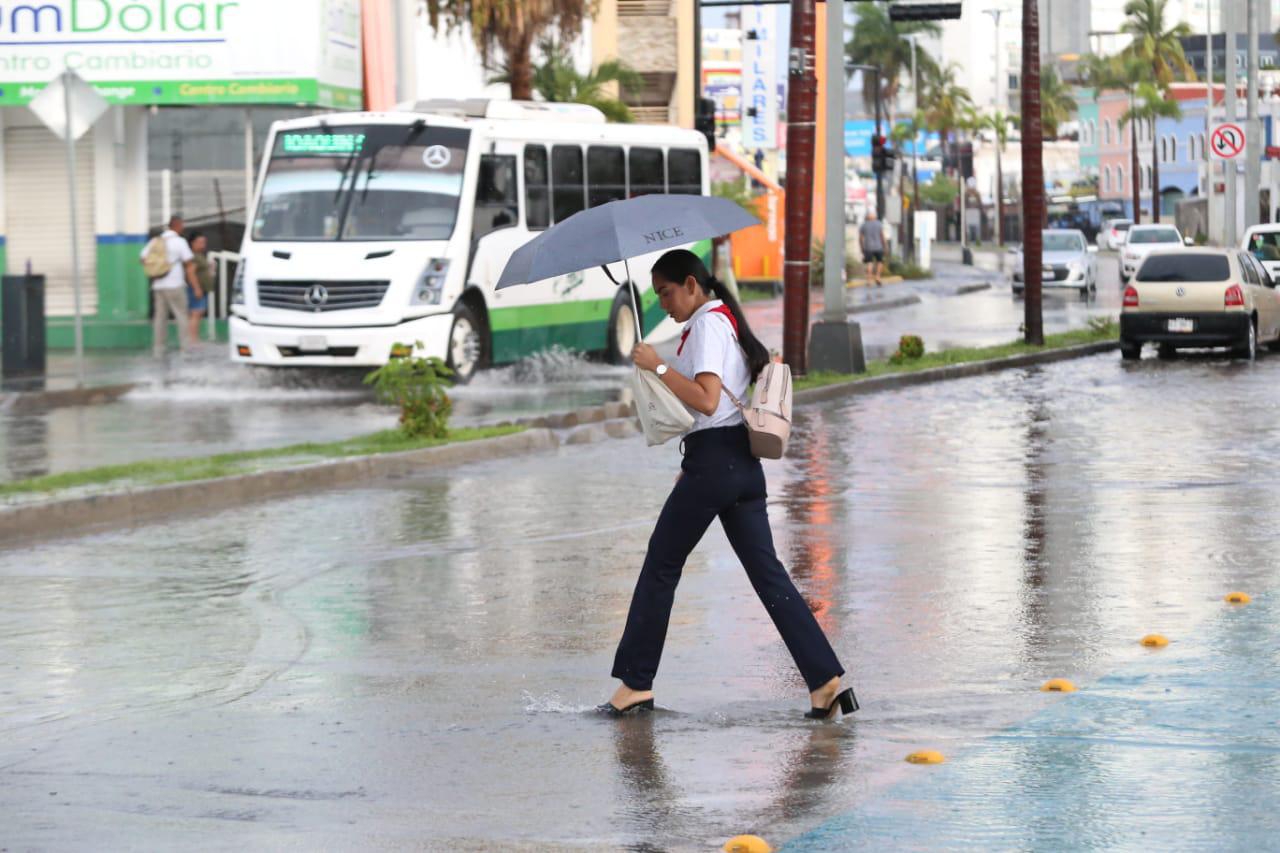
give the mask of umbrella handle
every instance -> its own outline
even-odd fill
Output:
[[[636,289],[632,286],[628,260],[624,258],[623,260],[626,273],[626,283],[633,307],[633,318],[636,325],[637,343],[643,342],[643,333],[640,321],[640,315],[636,297]]]

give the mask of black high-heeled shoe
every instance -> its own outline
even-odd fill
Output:
[[[649,698],[631,704],[623,708],[619,709],[610,702],[605,703],[596,707],[596,712],[612,717],[622,717],[632,713],[637,713],[643,711],[654,711],[654,698]]]
[[[834,714],[838,705],[842,714],[851,714],[858,710],[859,706],[852,688],[847,688],[835,696],[827,708],[814,707],[804,715],[808,719],[830,719]]]

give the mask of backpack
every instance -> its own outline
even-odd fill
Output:
[[[757,458],[778,459],[784,455],[791,430],[792,392],[792,378],[789,366],[781,362],[770,361],[763,369],[757,378],[749,406],[744,406],[727,388],[723,389],[730,399],[742,412],[748,432],[751,451]]]
[[[148,243],[142,262],[144,271],[148,278],[153,279],[160,278],[168,274],[172,266],[168,258],[166,242],[162,236],[157,236]]]

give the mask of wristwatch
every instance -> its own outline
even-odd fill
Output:
[[[669,368],[666,363],[660,363],[655,369],[655,373],[660,377],[664,376],[667,372]]]

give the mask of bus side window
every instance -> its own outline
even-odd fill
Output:
[[[555,222],[560,222],[585,208],[585,190],[582,148],[577,145],[557,145],[552,147],[552,191]]]
[[[518,218],[518,193],[516,177],[516,157],[508,155],[482,155],[480,159],[474,213],[473,240],[477,240],[486,235],[500,229],[516,225]]]
[[[702,191],[701,160],[699,151],[691,149],[670,149],[668,156],[669,179],[668,192],[672,194],[687,194],[700,195]]]
[[[662,149],[633,147],[629,152],[630,180],[629,193],[630,197],[652,194],[662,194],[666,192],[665,164]]]
[[[539,145],[527,145],[524,150],[524,165],[526,224],[529,229],[544,229],[551,224],[549,190],[549,175],[546,147]]]
[[[625,157],[622,147],[615,146],[589,146],[587,154],[588,197],[588,207],[595,207],[611,201],[625,199],[626,193]]]

